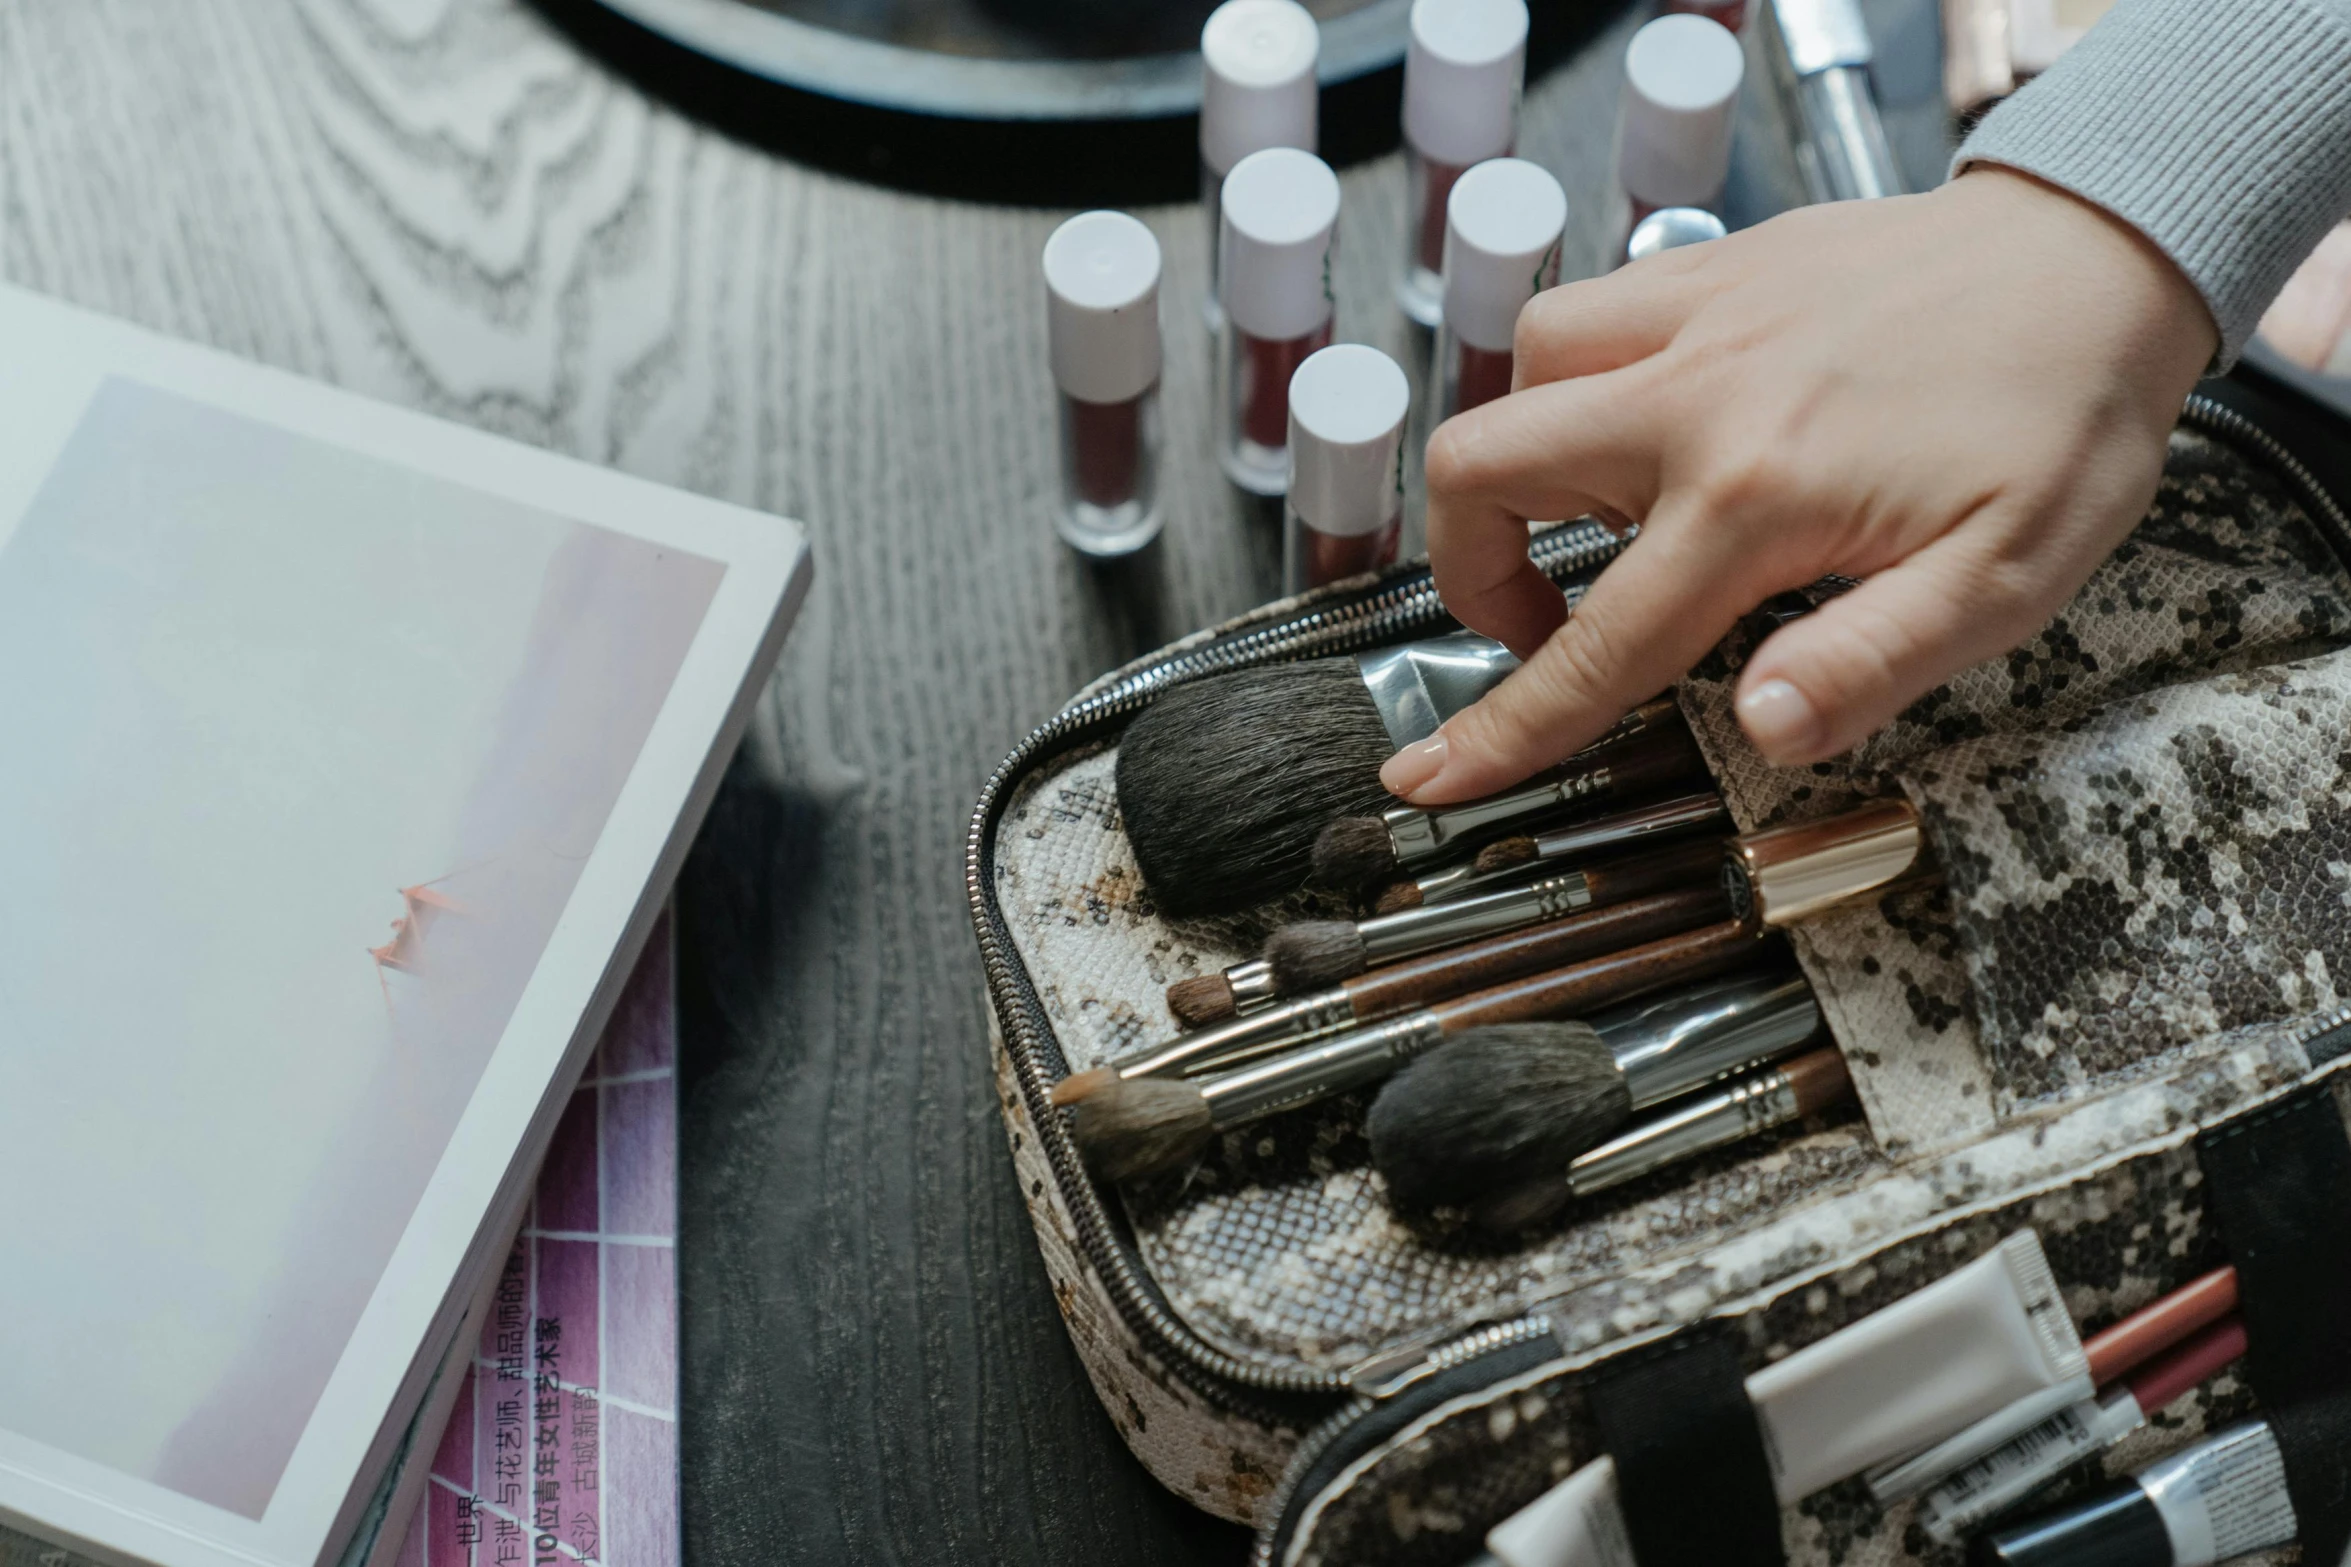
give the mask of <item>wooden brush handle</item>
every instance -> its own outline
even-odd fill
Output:
[[[1761,954],[1761,938],[1750,925],[1728,920],[1444,1002],[1429,1008],[1446,1034],[1477,1026],[1574,1016],[1664,986],[1706,976],[1753,961]]]
[[[1604,743],[1578,756],[1570,766],[1589,771],[1606,770],[1608,778],[1600,797],[1620,800],[1653,789],[1665,783],[1694,779],[1711,780],[1704,759],[1685,724],[1675,719],[1642,728],[1620,740]]]
[[[1593,905],[1613,904],[1703,885],[1722,893],[1726,846],[1721,839],[1701,840],[1615,859],[1588,867],[1584,872],[1586,887]],[[1727,895],[1720,897],[1727,918],[1730,911]]]
[[[1581,913],[1374,969],[1344,982],[1355,1019],[1374,1018],[1631,947],[1728,917],[1731,911],[1718,877],[1710,877],[1706,885],[1688,886]],[[1713,845],[1712,860],[1719,863],[1722,850]]]

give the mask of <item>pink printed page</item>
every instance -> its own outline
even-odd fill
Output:
[[[495,1289],[477,1350],[395,1567],[561,1567],[580,1562],[616,1567],[674,1567],[680,1560],[677,1423],[675,1012],[667,916],[656,928],[554,1137],[521,1231]]]

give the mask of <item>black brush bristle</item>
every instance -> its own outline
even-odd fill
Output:
[[[1179,1167],[1205,1147],[1214,1130],[1212,1109],[1198,1087],[1186,1081],[1147,1078],[1120,1079],[1079,1100],[1073,1109],[1072,1133],[1089,1165],[1104,1178],[1120,1182]]]
[[[1276,993],[1284,995],[1324,988],[1363,972],[1368,966],[1368,955],[1357,925],[1350,921],[1299,921],[1283,927],[1268,938],[1263,955],[1271,970]]]
[[[1538,857],[1539,849],[1535,839],[1528,836],[1517,836],[1499,840],[1482,848],[1473,861],[1473,869],[1480,874],[1492,874],[1532,862]]]
[[[1311,855],[1311,877],[1317,885],[1337,891],[1352,893],[1395,877],[1399,867],[1391,836],[1384,822],[1377,816],[1346,816],[1329,822],[1316,838]]]
[[[1237,671],[1173,687],[1131,723],[1120,742],[1115,775],[1121,817],[1158,912],[1179,918],[1235,912],[1296,890],[1307,882],[1316,834],[1337,815],[1374,815],[1393,802],[1377,778],[1393,748],[1353,659],[1339,657]]]
[[[1548,1172],[1562,1171],[1569,1161],[1615,1132],[1632,1113],[1631,1095],[1607,1045],[1588,1023],[1566,1020],[1471,1028],[1414,1060],[1381,1087],[1366,1125],[1373,1159],[1398,1207],[1415,1212],[1443,1204],[1459,1204],[1524,1185]]]

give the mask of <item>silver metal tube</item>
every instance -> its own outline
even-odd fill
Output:
[[[1271,965],[1262,958],[1234,965],[1223,972],[1237,1008],[1246,1012],[1258,1010],[1278,997]]]
[[[1434,1014],[1417,1012],[1296,1047],[1267,1062],[1206,1080],[1200,1091],[1210,1106],[1215,1127],[1223,1129],[1375,1082],[1446,1037]]]
[[[1369,963],[1378,964],[1578,912],[1591,904],[1592,898],[1585,873],[1577,871],[1432,907],[1407,910],[1363,920],[1357,926]]]
[[[1285,1045],[1312,1034],[1346,1026],[1356,1021],[1351,996],[1343,989],[1332,989],[1291,999],[1115,1059],[1109,1065],[1122,1078],[1195,1074],[1225,1064],[1252,1047],[1271,1042]]]
[[[1497,641],[1467,633],[1459,633],[1362,653],[1358,658],[1359,671],[1384,727],[1397,750],[1431,737],[1445,720],[1474,703],[1519,666],[1519,660]]]
[[[1714,1091],[1702,1093],[1574,1159],[1566,1170],[1569,1191],[1579,1198],[1622,1184],[1659,1169],[1794,1120],[1799,1112],[1791,1079],[1777,1067],[1729,1082]]]
[[[1589,1020],[1612,1052],[1631,1093],[1633,1109],[1640,1110],[1717,1079],[1795,1050],[1818,1031],[1822,1017],[1809,985],[1801,975],[1775,972],[1722,979],[1606,1012]]]
[[[1804,133],[1797,144],[1798,159],[1810,199],[1814,203],[1902,195],[1907,187],[1893,156],[1865,69],[1839,66],[1804,78],[1798,86],[1797,109]]]

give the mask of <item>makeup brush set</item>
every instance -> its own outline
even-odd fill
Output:
[[[991,780],[973,823],[968,871],[1014,1163],[1065,1321],[1116,1428],[1155,1475],[1203,1508],[1258,1529],[1257,1562],[1737,1567],[1747,1563],[2184,1567],[2298,1539],[2307,1560],[2342,1560],[2351,1532],[2351,931],[2341,866],[2350,865],[2351,517],[2246,403],[2190,402],[2153,515],[2037,640],[1936,690],[1849,758],[1774,770],[1745,745],[1732,712],[1740,668],[1761,637],[1831,587],[1781,600],[1587,750],[1494,799],[1419,811],[1379,788],[1379,765],[1508,675],[1508,654],[1450,627],[1423,570],[1275,604],[1106,676],[1032,734]],[[1529,552],[1571,601],[1620,546],[1586,523],[1535,531]]]

